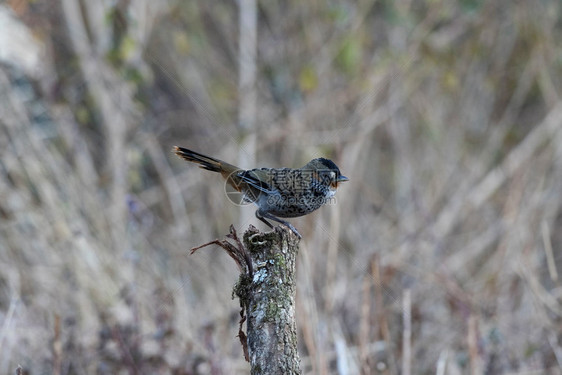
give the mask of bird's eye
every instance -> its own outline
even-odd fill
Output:
[[[332,171],[330,171],[329,175],[331,180],[334,180],[336,177],[336,173]]]

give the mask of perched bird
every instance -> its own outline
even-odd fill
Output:
[[[243,195],[243,201],[257,204],[256,217],[270,227],[274,227],[266,219],[275,221],[287,226],[300,238],[302,238],[294,226],[280,218],[299,217],[313,212],[324,204],[331,202],[340,182],[348,181],[348,178],[342,175],[338,167],[330,160],[323,158],[315,158],[299,169],[283,168],[260,168],[245,170],[220,160],[190,150],[182,147],[175,146],[173,150],[178,156],[188,161],[199,164],[200,168],[221,173],[227,184]]]

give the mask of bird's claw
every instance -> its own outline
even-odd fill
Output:
[[[302,237],[295,227],[291,224],[287,222],[283,223],[285,225],[300,239],[298,240],[302,239]]]

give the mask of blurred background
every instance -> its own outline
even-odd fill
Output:
[[[303,374],[561,374],[562,358],[562,107],[562,4],[558,1],[465,0],[255,1],[10,0],[0,3],[0,372],[13,373],[19,364],[26,374],[248,374],[238,338],[239,303],[230,297],[239,270],[220,248],[207,248],[190,257],[189,249],[225,235],[231,222],[241,234],[250,224],[258,225],[252,206],[237,207],[226,198],[221,177],[177,159],[170,151],[173,145],[182,145],[244,167],[300,167],[314,157],[332,158],[351,182],[341,185],[334,204],[292,222],[303,235],[298,260],[297,319]]]

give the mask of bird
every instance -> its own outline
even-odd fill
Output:
[[[300,168],[258,168],[245,170],[221,160],[178,146],[174,146],[172,151],[178,156],[184,160],[198,164],[200,168],[214,172],[220,173],[227,184],[242,194],[243,202],[257,205],[255,216],[269,227],[274,228],[268,219],[287,226],[299,239],[303,238],[294,226],[281,218],[292,218],[306,215],[316,210],[325,204],[332,202],[337,189],[341,182],[350,181],[347,177],[343,176],[335,163],[327,158],[315,158]]]

